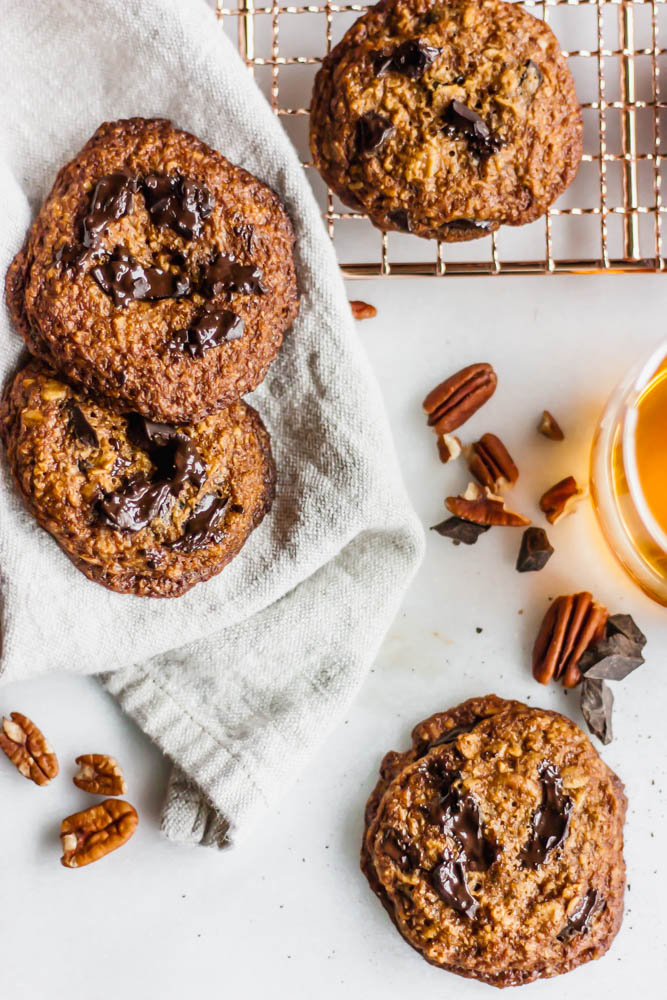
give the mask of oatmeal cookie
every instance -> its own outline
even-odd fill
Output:
[[[234,557],[270,508],[274,493],[275,473],[269,437],[257,413],[241,400],[191,426],[156,423],[136,414],[122,416],[69,387],[41,363],[33,361],[21,370],[8,388],[0,408],[0,432],[17,485],[31,511],[77,567],[91,579],[117,592],[156,597],[176,597],[221,571]]]
[[[626,804],[622,783],[600,758],[583,732],[564,716],[491,696],[472,700],[423,722],[413,731],[413,747],[405,753],[389,753],[382,762],[379,782],[368,803],[362,853],[362,869],[402,935],[430,962],[458,974],[498,986],[518,985],[563,973],[606,952],[621,925],[625,879],[623,832]]]
[[[157,420],[194,422],[237,400],[262,382],[298,309],[291,224],[275,194],[257,179],[167,120],[138,118],[103,124],[73,161],[62,168],[7,276],[7,298],[12,316],[30,351],[84,390],[98,395],[118,411],[131,410]]]
[[[366,213],[377,227],[450,241],[463,241],[487,235],[502,224],[519,225],[535,221],[573,180],[582,154],[582,118],[571,74],[551,29],[517,4],[495,0],[383,0],[366,12],[325,59],[315,81],[311,110],[310,142],[313,159],[325,180],[345,203]]]

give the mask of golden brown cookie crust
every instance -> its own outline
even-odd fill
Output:
[[[11,314],[30,351],[80,386],[121,410],[133,410],[152,418],[169,422],[197,420],[239,399],[262,381],[281,344],[283,335],[296,316],[298,305],[294,265],[292,226],[275,194],[264,184],[191,135],[164,120],[136,118],[103,124],[73,161],[64,166],[6,277],[7,299]],[[152,173],[172,177],[178,175],[204,186],[214,201],[197,237],[189,238],[150,217],[142,190],[134,195],[132,211],[109,224],[98,241],[108,257],[118,247],[124,247],[140,263],[184,275],[190,282],[191,294],[151,301],[133,301],[120,309],[90,274],[96,262],[90,259],[80,266],[67,266],[61,255],[80,242],[82,224],[98,181],[123,170],[141,179]],[[243,334],[194,357],[168,347],[171,336],[195,324],[207,303],[232,311],[243,320]],[[260,270],[264,294],[221,291],[212,297],[202,288],[205,269],[218,254],[234,255],[237,260]]]
[[[325,59],[315,81],[311,112],[311,149],[314,161],[329,186],[348,204],[367,213],[374,224],[384,230],[399,230],[448,241],[468,240],[486,235],[502,224],[521,225],[536,220],[573,180],[582,154],[582,118],[572,77],[552,30],[516,4],[495,0],[383,0],[359,19]],[[448,129],[454,100],[479,114],[500,148],[482,153],[459,126]],[[401,45],[418,44],[426,54],[409,53],[407,72],[385,64]],[[369,115],[370,134],[360,135],[360,122]]]
[[[361,867],[404,938],[432,964],[498,986],[516,985],[566,972],[605,953],[621,925],[625,879],[623,832],[626,801],[621,782],[602,761],[583,732],[564,716],[490,696],[470,701],[425,721],[413,731],[413,748],[403,754],[389,753],[383,760],[379,782],[368,803]],[[477,804],[485,843],[492,846],[496,856],[486,870],[466,870],[466,883],[476,910],[474,918],[457,910],[436,891],[434,874],[447,851],[461,858],[461,845],[437,819],[436,805],[452,786],[461,799]],[[565,836],[534,868],[527,859],[534,819],[542,801],[544,765],[552,767],[571,810]],[[573,931],[572,924],[587,899],[592,900],[590,916],[583,929]],[[453,738],[440,739],[450,730]]]
[[[36,360],[21,370],[6,391],[0,410],[0,431],[14,477],[24,500],[42,527],[51,534],[75,565],[89,578],[117,592],[154,597],[176,597],[221,571],[238,553],[248,537],[270,509],[275,489],[275,471],[268,434],[255,410],[241,401],[193,425],[178,425],[176,431],[190,439],[206,469],[201,482],[186,481],[163,512],[138,531],[123,530],[110,526],[100,514],[100,500],[124,489],[134,477],[155,475],[155,465],[148,453],[128,436],[129,420],[72,389]],[[225,499],[224,516],[211,540],[196,548],[180,548],[205,497]]]

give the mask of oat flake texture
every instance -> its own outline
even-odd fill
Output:
[[[134,116],[166,116],[257,176],[277,192],[294,224],[301,311],[264,383],[250,398],[270,431],[279,476],[274,509],[227,570],[175,601],[158,601],[110,593],[84,579],[27,512],[12,483],[4,454],[0,460],[0,682],[61,670],[98,674],[123,707],[175,763],[163,817],[164,833],[175,841],[221,846],[239,843],[278,800],[354,696],[421,556],[423,536],[403,489],[379,393],[360,347],[331,245],[295,153],[207,4],[200,0],[89,0],[84,4],[53,4],[45,0],[11,0],[3,5],[4,58],[0,70],[0,183],[4,206],[0,269],[2,279],[59,167],[74,154],[102,121]],[[4,387],[23,356],[22,343],[3,308],[0,318],[0,376]]]

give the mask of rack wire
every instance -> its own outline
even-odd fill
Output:
[[[658,41],[667,28],[667,0],[519,0],[523,6],[550,24],[560,41],[574,77],[584,117],[584,156],[575,182],[539,221],[525,227],[504,227],[482,239],[455,244],[376,230],[364,214],[349,210],[327,189],[310,160],[308,148],[308,104],[316,71],[323,58],[369,5],[327,1],[301,6],[284,5],[256,6],[254,0],[239,0],[238,7],[226,7],[223,0],[216,0],[218,17],[226,27],[235,19],[239,51],[299,150],[320,205],[344,274],[347,278],[519,274],[661,272],[667,268],[663,250],[664,207],[662,196],[662,179],[667,153],[663,148],[660,117],[667,105],[661,94],[661,66],[667,54]]]

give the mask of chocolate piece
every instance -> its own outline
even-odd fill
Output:
[[[542,73],[536,63],[529,59],[526,62],[521,76],[519,80],[519,87],[525,96],[533,97],[541,84],[543,79]]]
[[[445,732],[438,738],[425,746],[423,753],[430,749],[441,745],[445,745],[453,742],[457,739],[459,735],[472,731],[480,720],[476,720],[469,724],[455,726]]]
[[[130,212],[133,206],[133,197],[138,189],[138,178],[127,171],[120,171],[104,177],[97,183],[90,204],[89,211],[83,221],[83,247],[88,248],[94,247],[98,242],[111,221],[116,221]]]
[[[531,837],[520,853],[520,860],[524,867],[536,869],[544,862],[553,851],[563,843],[568,834],[570,817],[573,805],[572,799],[563,792],[562,780],[554,765],[544,763],[540,768],[539,773],[542,789],[542,802],[533,815]]]
[[[169,484],[162,482],[152,482],[142,475],[138,475],[128,482],[123,489],[112,492],[98,502],[97,508],[103,519],[113,528],[135,532],[147,527],[152,520],[163,515],[173,505],[174,497]]]
[[[479,905],[470,893],[467,886],[464,867],[446,847],[443,852],[443,860],[433,871],[431,877],[433,886],[442,899],[456,911],[473,920],[476,915]]]
[[[449,228],[463,230],[475,230],[489,232],[492,230],[493,224],[490,220],[478,220],[462,218],[460,219],[453,219],[444,224]]]
[[[245,250],[248,255],[252,253],[254,241],[254,226],[250,224],[241,224],[233,227],[233,232],[243,243]]]
[[[566,924],[562,931],[557,935],[559,941],[566,942],[575,934],[580,933],[584,933],[588,930],[592,918],[596,910],[602,907],[598,905],[599,896],[597,890],[591,889],[585,895],[580,904],[567,920]]]
[[[141,187],[149,214],[154,224],[160,227],[169,226],[179,235],[189,240],[200,236],[204,221],[211,213],[214,205],[213,197],[205,186],[188,178],[183,178],[177,174],[173,176],[150,174],[143,179]]]
[[[429,45],[421,39],[409,39],[401,44],[389,55],[378,55],[375,60],[375,72],[377,77],[381,77],[390,72],[395,72],[404,75],[413,80],[421,79],[426,71],[443,51],[439,48]]]
[[[219,529],[224,518],[225,510],[229,497],[220,497],[215,494],[208,494],[200,500],[193,514],[186,523],[183,536],[170,547],[179,551],[190,552],[213,543],[219,543],[222,538],[222,533]]]
[[[261,271],[252,264],[241,264],[233,254],[218,254],[214,261],[205,267],[202,274],[203,282],[208,294],[213,296],[228,292],[234,292],[242,294],[264,294],[265,289],[261,281]]]
[[[622,680],[645,662],[639,646],[625,635],[617,632],[597,641],[585,651],[579,662],[579,669],[585,676],[591,679],[612,680]]]
[[[480,157],[487,157],[497,152],[502,147],[502,141],[489,127],[477,112],[457,100],[453,100],[445,113],[443,131],[449,137],[464,137],[470,149]]]
[[[611,690],[604,680],[591,678],[584,676],[581,686],[580,706],[585,720],[590,731],[605,745],[611,743],[613,738],[612,727],[612,715],[614,698]]]
[[[450,783],[446,775],[444,789],[439,799],[434,802],[430,810],[429,817],[432,822],[455,839],[460,849],[459,862],[474,871],[487,871],[498,858],[498,848],[484,836],[478,802],[470,795],[461,795],[460,790]]]
[[[442,536],[450,538],[456,546],[462,543],[468,545],[475,544],[481,534],[489,530],[491,526],[490,524],[478,524],[453,516],[434,526],[430,529],[435,531]]]
[[[187,353],[192,357],[201,357],[209,350],[223,343],[238,339],[243,335],[244,329],[243,319],[230,310],[217,310],[207,304],[202,314],[193,326],[184,330],[174,331],[167,343],[169,349]]]
[[[639,649],[643,648],[647,641],[646,637],[636,624],[631,616],[626,614],[617,614],[609,617],[607,624],[607,637],[619,633],[625,636],[635,644]]]
[[[206,479],[206,467],[189,435],[177,431],[170,425],[154,422],[133,413],[128,419],[128,437],[130,441],[147,452],[156,469],[152,481],[166,484],[174,494],[178,493],[187,482],[191,482],[199,488]]]
[[[356,131],[356,149],[361,154],[369,154],[378,150],[390,135],[394,132],[395,128],[391,120],[385,116],[369,111],[357,120]]]
[[[81,410],[77,405],[73,405],[71,412],[71,422],[72,430],[76,438],[84,444],[91,448],[99,448],[99,442],[97,434]]]
[[[517,561],[516,566],[517,572],[539,571],[544,567],[555,551],[550,543],[544,529],[536,527],[528,527],[523,535]]]
[[[161,268],[141,265],[122,247],[118,247],[112,256],[105,263],[96,265],[90,272],[102,290],[112,297],[117,308],[124,308],[135,300],[155,300],[181,297],[190,293],[190,283],[187,276],[174,274]]]
[[[387,218],[401,230],[408,233],[412,233],[413,231],[412,221],[406,209],[398,209],[388,214]]]
[[[401,836],[395,830],[390,830],[386,835],[383,842],[383,847],[385,852],[398,866],[403,871],[413,870],[419,867],[421,859],[418,849],[414,845],[406,844]]]

